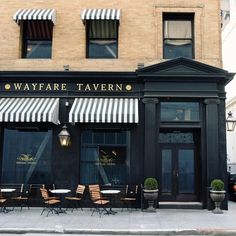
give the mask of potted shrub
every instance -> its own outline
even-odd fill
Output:
[[[154,201],[157,200],[158,194],[158,180],[157,182],[156,178],[146,178],[144,182],[144,186],[143,191],[144,197],[148,202],[148,206],[147,211],[153,212],[154,211],[155,211],[154,205]]]
[[[220,179],[214,179],[211,181],[211,185],[210,196],[212,200],[215,204],[215,210],[214,208],[213,213],[217,214],[221,214],[224,212],[220,209],[221,203],[225,197],[224,182]]]

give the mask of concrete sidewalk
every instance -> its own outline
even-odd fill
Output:
[[[121,209],[117,209],[118,213],[115,215],[104,215],[100,218],[96,212],[92,217],[90,209],[79,210],[72,213],[69,211],[65,214],[58,214],[60,215],[50,214],[46,218],[46,211],[44,215],[40,215],[43,208],[32,208],[29,210],[25,208],[21,211],[17,209],[6,214],[0,212],[0,236],[4,233],[21,233],[56,234],[60,233],[67,234],[84,234],[131,235],[215,235],[236,235],[236,203],[232,202],[229,202],[229,210],[224,212],[224,214],[214,214],[210,211],[206,210],[193,210],[187,209],[183,210],[177,209],[159,209],[154,213],[143,212],[139,210],[134,210],[131,212],[124,210],[122,213]]]

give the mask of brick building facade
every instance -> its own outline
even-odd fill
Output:
[[[38,0],[33,1],[2,0],[0,27],[0,98],[1,146],[1,183],[15,182],[27,184],[34,183],[55,184],[62,187],[75,188],[78,183],[86,184],[97,183],[104,185],[141,184],[147,176],[157,177],[159,184],[159,202],[178,201],[198,202],[202,208],[209,208],[207,189],[212,178],[221,178],[227,183],[226,163],[225,116],[225,86],[232,78],[232,74],[221,69],[220,12],[219,1],[176,0],[126,1],[105,0],[87,1],[72,0],[50,1]],[[58,142],[58,135],[62,129],[70,134],[71,141],[66,147]],[[223,207],[227,209],[227,201]]]

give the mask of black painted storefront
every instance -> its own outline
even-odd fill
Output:
[[[117,141],[120,132],[126,133],[128,138],[126,145],[126,155],[128,155],[125,182],[132,184],[143,184],[144,178],[152,176],[157,178],[159,182],[160,201],[197,201],[203,203],[203,208],[207,208],[207,188],[212,178],[222,178],[227,184],[225,121],[225,85],[231,80],[233,75],[221,69],[183,58],[179,58],[143,68],[133,72],[80,72],[72,71],[52,72],[12,71],[0,72],[0,92],[2,98],[11,97],[52,97],[60,99],[59,114],[60,125],[47,122],[38,123],[2,122],[1,127],[1,156],[3,161],[4,139],[4,132],[6,128],[20,130],[51,130],[51,158],[49,182],[61,187],[74,188],[81,182],[81,150],[83,146],[82,134],[87,131],[115,133]],[[139,123],[69,123],[68,117],[75,98],[88,97],[138,98]],[[161,118],[162,106],[169,103],[186,104],[198,104],[198,118],[191,119],[187,113],[184,119],[178,118],[171,120]],[[189,173],[191,172],[190,192],[181,193],[181,182],[177,180],[181,178],[181,164],[186,165],[191,164]],[[58,134],[66,123],[72,139],[70,147],[61,147],[58,140]],[[181,153],[190,157],[187,162],[181,159]],[[2,160],[1,165],[2,173],[4,164]],[[1,183],[3,183],[3,175],[1,175]],[[227,209],[227,201],[223,207]],[[177,109],[180,114],[183,109]],[[65,106],[66,102],[69,102],[69,106]]]

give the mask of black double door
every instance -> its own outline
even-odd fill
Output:
[[[197,201],[197,188],[198,190],[197,167],[198,167],[195,147],[194,144],[181,144],[162,144],[160,149],[161,153],[161,173],[160,196],[160,201]]]

